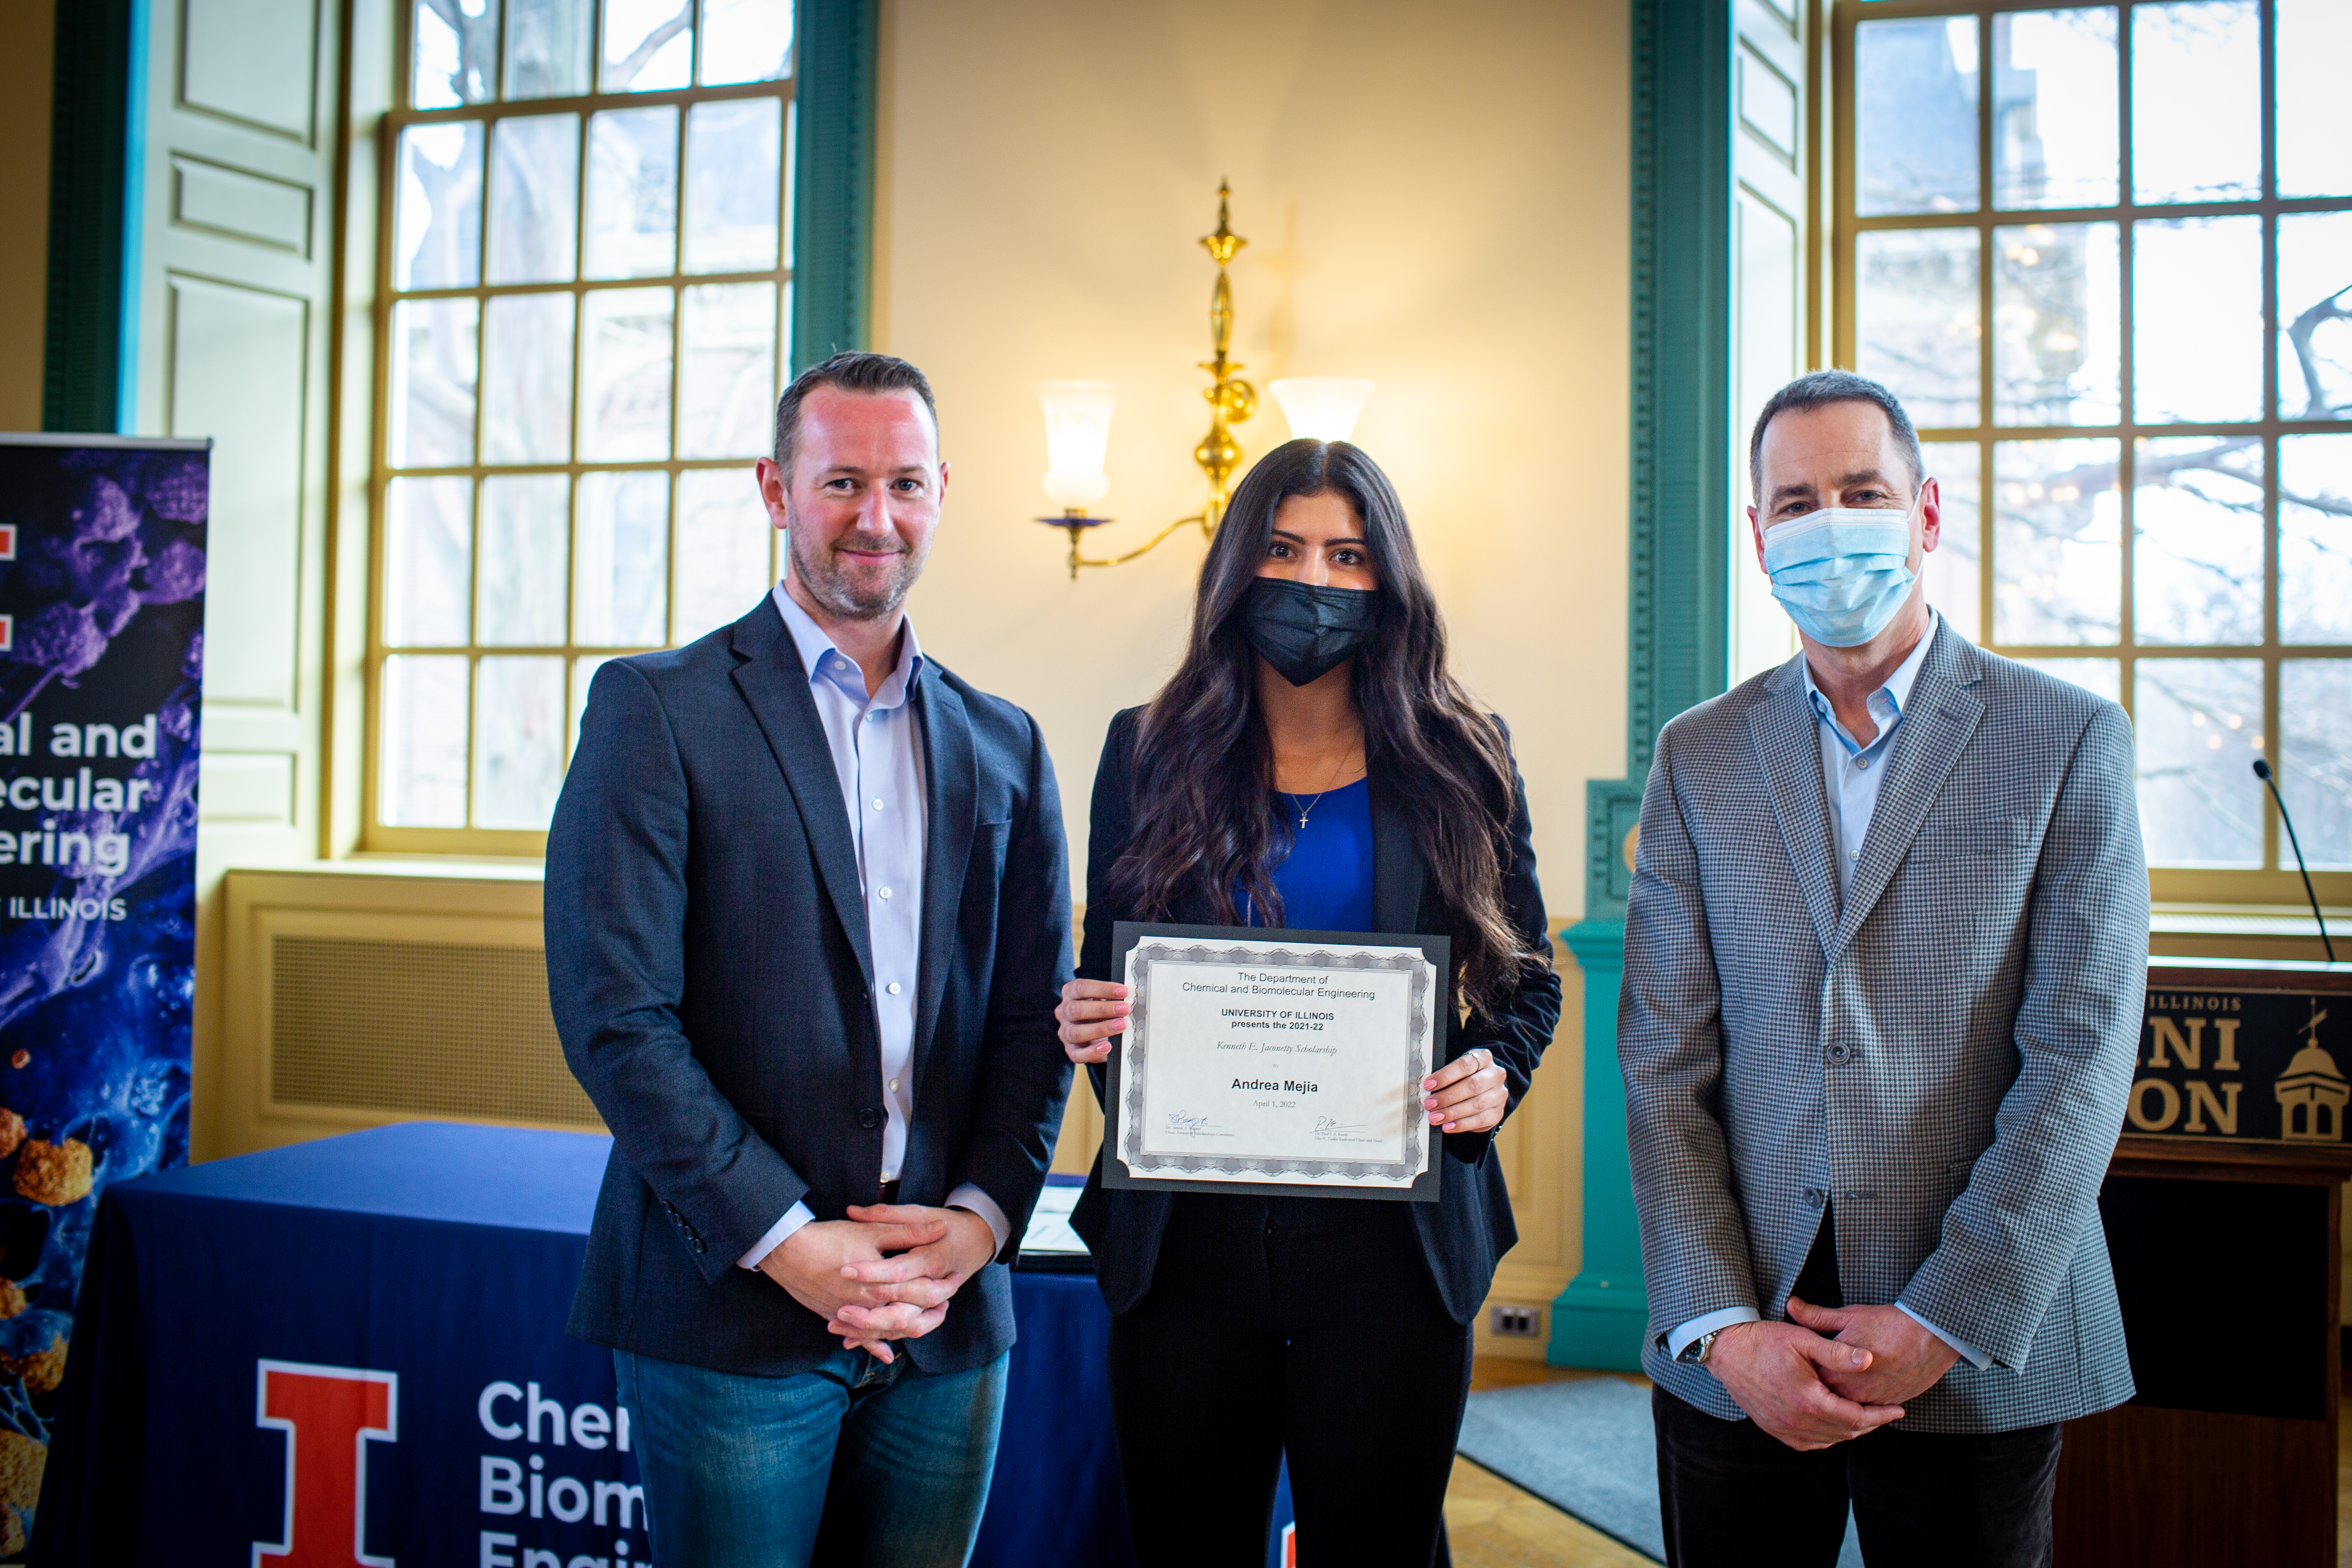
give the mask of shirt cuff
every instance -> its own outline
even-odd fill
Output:
[[[1964,1359],[1979,1370],[1989,1369],[1992,1364],[1991,1358],[1938,1327],[1899,1300],[1895,1304],[1897,1309],[1955,1351]]]
[[[814,1216],[804,1202],[796,1202],[773,1226],[738,1258],[738,1266],[747,1270],[757,1270],[762,1259],[801,1228],[814,1220]]]
[[[1736,1324],[1760,1321],[1760,1313],[1755,1308],[1743,1306],[1726,1309],[1687,1321],[1663,1337],[1668,1358],[1678,1361],[1692,1343],[1704,1335]]]
[[[996,1244],[995,1257],[1003,1253],[1011,1230],[1009,1220],[1000,1206],[975,1184],[965,1183],[949,1194],[945,1207],[963,1208],[980,1216],[992,1231]]]

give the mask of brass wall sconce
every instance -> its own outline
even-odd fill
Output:
[[[1221,180],[1217,228],[1199,241],[1217,265],[1210,309],[1213,358],[1199,364],[1212,378],[1202,394],[1212,409],[1209,429],[1192,453],[1207,479],[1208,494],[1202,511],[1170,522],[1148,542],[1121,554],[1094,559],[1082,553],[1086,531],[1115,521],[1087,511],[1110,488],[1103,465],[1118,388],[1108,382],[1057,381],[1034,384],[1046,423],[1048,467],[1041,486],[1064,511],[1036,520],[1068,531],[1070,576],[1075,582],[1081,567],[1113,566],[1135,560],[1183,529],[1198,526],[1205,538],[1213,538],[1226,505],[1230,479],[1244,455],[1231,428],[1250,419],[1257,405],[1257,391],[1236,373],[1245,367],[1230,356],[1234,306],[1226,268],[1247,240],[1230,230],[1229,185]],[[1351,378],[1287,378],[1269,384],[1296,436],[1347,440],[1374,384]]]

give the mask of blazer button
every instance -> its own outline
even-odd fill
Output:
[[[698,1237],[691,1243],[692,1250],[698,1255],[702,1255],[706,1253],[707,1249],[705,1243]]]
[[[1853,1046],[1842,1041],[1832,1046],[1827,1052],[1827,1058],[1832,1065],[1844,1065],[1854,1054]]]
[[[880,1125],[883,1120],[882,1111],[877,1108],[866,1107],[857,1110],[856,1119],[860,1127],[866,1130],[871,1130]]]
[[[1818,1208],[1822,1206],[1824,1201],[1824,1194],[1821,1189],[1808,1188],[1803,1191],[1802,1197],[1808,1206]]]

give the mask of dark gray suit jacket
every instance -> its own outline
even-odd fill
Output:
[[[1902,1430],[1981,1434],[2066,1420],[2119,1405],[2134,1392],[2096,1196],[2124,1121],[2144,1008],[2149,910],[2128,720],[2116,703],[1978,648],[1942,625],[1916,679],[1847,892],[1834,872],[1817,722],[1797,658],[1675,719],[1661,734],[1645,789],[1626,931],[1619,1035],[1652,1331],[1643,1370],[1685,1400],[1727,1419],[1741,1413],[1710,1372],[1665,1358],[1661,1340],[1683,1322],[1736,1306],[1778,1320],[1832,1195],[1841,1288],[1849,1305],[1903,1303],[1991,1358],[1983,1370],[1964,1360],[1907,1406]]]
[[[545,913],[551,1001],[567,1058],[615,1139],[568,1330],[585,1341],[719,1371],[772,1376],[807,1370],[841,1344],[819,1317],[736,1260],[799,1201],[824,1221],[878,1199],[885,1119],[867,923],[846,809],[803,663],[774,605],[764,596],[749,616],[684,647],[609,661],[597,673],[548,843]],[[905,1347],[924,1372],[983,1365],[1013,1342],[1008,1264],[1043,1183],[1070,1076],[1052,1013],[1072,965],[1066,859],[1056,785],[1040,731],[1024,711],[963,683],[928,658],[913,693],[924,739],[928,824],[912,1079],[914,1110],[900,1175],[902,1202],[939,1205],[959,1184],[973,1182],[1003,1207],[1013,1228],[1005,1254],[960,1289],[940,1328]]]

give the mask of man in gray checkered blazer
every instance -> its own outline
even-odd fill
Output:
[[[2123,1121],[2143,1005],[2149,910],[2127,717],[2115,703],[1972,646],[1927,607],[1917,574],[1938,538],[1941,501],[1907,416],[1883,386],[1830,371],[1796,381],[1768,403],[1750,442],[1757,555],[1802,637],[1801,655],[1666,725],[1647,779],[1627,925],[1619,1039],[1648,1295],[1662,1500],[1670,1560],[1677,1565],[1834,1563],[1849,1506],[1873,1563],[2046,1563],[2061,1422],[2121,1404],[2134,1390],[2095,1196]]]

